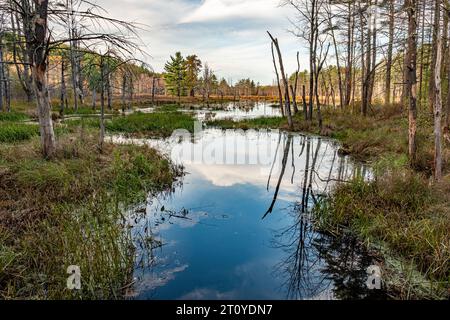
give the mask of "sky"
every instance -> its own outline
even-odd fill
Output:
[[[184,57],[191,54],[197,54],[202,61],[207,63],[218,76],[234,82],[243,78],[250,78],[261,84],[272,84],[275,77],[270,46],[270,40],[266,32],[268,29],[279,41],[285,63],[286,72],[290,74],[296,70],[296,52],[300,51],[300,59],[301,69],[307,69],[307,59],[305,45],[287,31],[292,28],[288,18],[292,18],[293,11],[286,7],[279,7],[280,0],[97,0],[96,3],[102,6],[111,17],[143,24],[143,29],[138,32],[143,43],[143,48],[150,56],[143,58],[157,72],[162,72],[165,63],[175,52],[180,51]]]

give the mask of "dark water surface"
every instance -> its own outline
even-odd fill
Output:
[[[331,140],[313,136],[273,131],[224,131],[217,129],[206,129],[192,137],[174,137],[163,140],[134,140],[138,143],[146,143],[159,148],[170,155],[171,159],[185,167],[186,174],[172,191],[155,197],[132,212],[131,218],[134,236],[138,249],[134,274],[135,280],[132,297],[139,299],[333,299],[370,297],[375,293],[366,289],[366,269],[374,261],[352,237],[333,238],[314,231],[313,225],[315,218],[310,212],[311,207],[333,187],[337,181],[345,181],[358,174],[370,179],[370,172],[347,157],[338,155],[336,144]]]

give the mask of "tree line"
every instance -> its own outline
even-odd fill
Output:
[[[400,104],[408,114],[409,130],[408,136],[410,161],[413,166],[417,156],[417,120],[418,112],[428,113],[434,124],[434,140],[435,144],[434,171],[435,178],[439,180],[442,176],[442,142],[444,138],[450,141],[449,133],[450,123],[450,67],[449,32],[450,5],[448,0],[338,0],[334,1],[322,0],[283,0],[282,5],[292,9],[293,15],[289,32],[306,46],[309,59],[306,71],[301,72],[297,53],[297,68],[289,78],[284,66],[281,46],[277,38],[268,32],[271,41],[273,64],[281,109],[292,128],[292,115],[301,111],[305,120],[311,122],[315,113],[320,128],[322,128],[321,108],[325,102],[344,112],[357,112],[364,116],[374,114],[377,104],[388,105],[394,103]],[[302,104],[297,103],[297,96],[302,96]]]
[[[232,80],[226,80],[224,77],[219,80],[212,68],[208,64],[207,62],[203,63],[196,54],[183,57],[180,52],[176,52],[174,56],[170,56],[170,60],[166,62],[163,75],[166,82],[167,91],[172,95],[178,97],[179,99],[183,96],[188,96],[193,97],[197,95],[202,96],[205,102],[209,102],[211,95],[222,96],[232,96],[235,100],[243,96],[258,96],[260,93],[260,84],[248,78],[238,80],[234,85]]]

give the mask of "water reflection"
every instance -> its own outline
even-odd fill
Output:
[[[346,181],[356,174],[370,178],[370,172],[347,157],[340,156],[333,141],[313,136],[272,131],[227,131],[208,129],[193,138],[157,140],[130,140],[135,143],[145,143],[159,148],[171,156],[173,161],[184,164],[187,174],[172,191],[149,199],[146,205],[136,209],[129,217],[138,248],[135,271],[135,283],[133,296],[139,299],[310,299],[360,297],[368,294],[364,288],[365,269],[372,259],[355,244],[339,245],[331,238],[315,231],[310,209],[337,181]],[[130,139],[115,138],[120,143]],[[202,155],[199,159],[195,156],[199,151]]]
[[[281,117],[281,112],[278,106],[265,102],[258,102],[246,101],[244,102],[231,102],[214,106],[207,108],[202,108],[195,111],[198,119],[203,121],[224,119],[231,118],[235,120],[249,119],[261,117]]]

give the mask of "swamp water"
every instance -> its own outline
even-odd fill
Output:
[[[140,299],[358,299],[384,295],[379,291],[367,290],[367,267],[375,262],[361,245],[351,237],[334,238],[315,231],[311,208],[339,181],[345,181],[358,174],[370,179],[370,172],[347,157],[338,154],[338,147],[334,141],[316,136],[274,131],[245,131],[204,128],[199,127],[194,135],[182,133],[167,139],[134,139],[112,137],[118,143],[144,143],[162,150],[176,163],[183,165],[186,173],[170,192],[149,197],[148,202],[129,213],[137,251],[132,298]]]

